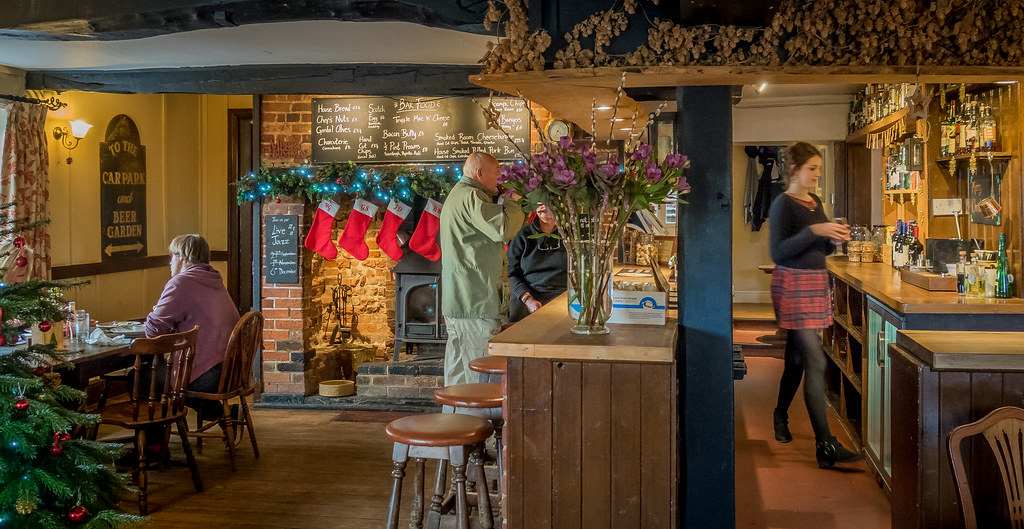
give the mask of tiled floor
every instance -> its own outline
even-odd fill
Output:
[[[814,455],[814,439],[802,398],[802,388],[790,410],[790,424],[794,439],[791,443],[783,444],[774,441],[772,417],[783,361],[777,358],[747,357],[748,374],[745,378],[735,383],[736,425],[736,528],[741,529],[885,529],[890,527],[890,502],[862,462],[851,471],[822,470],[817,467]],[[849,447],[848,439],[830,410],[830,423],[834,434]]]

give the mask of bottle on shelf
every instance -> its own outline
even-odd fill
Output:
[[[995,297],[1000,298],[1007,298],[1012,297],[1012,277],[1009,271],[1009,265],[1005,243],[1005,233],[999,233],[996,265],[995,282]]]
[[[940,153],[942,157],[952,156],[955,147],[950,147],[955,141],[955,121],[954,114],[956,101],[951,101],[945,117],[941,124],[940,133]]]
[[[967,134],[967,120],[965,111],[966,101],[962,101],[958,107],[958,111],[956,115],[956,142],[955,140],[956,145],[954,154],[963,154],[966,152]]]
[[[984,108],[984,113],[980,123],[980,150],[987,152],[992,152],[997,150],[997,127],[996,122],[992,114],[991,106],[987,104]]]
[[[915,222],[911,226],[912,230],[908,247],[909,265],[917,267],[923,266],[924,256],[924,247],[919,239],[919,227]]]
[[[957,287],[957,292],[960,297],[966,296],[967,291],[966,276],[966,251],[959,251],[959,260],[956,265]]]

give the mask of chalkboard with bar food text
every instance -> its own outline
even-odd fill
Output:
[[[498,121],[513,139],[514,144],[500,131],[489,127],[482,107],[471,98],[422,98],[354,97],[350,98],[316,98],[312,100],[312,163],[346,162],[385,163],[458,162],[474,151],[486,152],[501,160],[512,160],[520,157],[520,149],[529,152],[530,121],[525,100],[517,98],[491,98],[490,103],[499,114]],[[480,100],[480,104],[487,105],[489,100]]]

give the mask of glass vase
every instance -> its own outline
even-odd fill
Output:
[[[575,316],[578,322],[571,329],[574,334],[596,335],[610,333],[606,323],[610,316],[612,308],[611,288],[611,254],[592,241],[566,241],[568,281],[568,298],[570,315]]]

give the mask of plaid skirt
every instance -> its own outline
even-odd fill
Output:
[[[833,321],[830,299],[831,295],[827,270],[796,269],[776,266],[772,274],[771,294],[777,325],[781,328],[793,330],[808,329],[822,329],[831,325]]]

